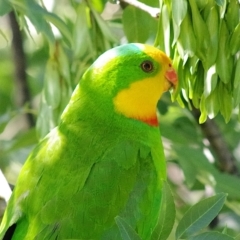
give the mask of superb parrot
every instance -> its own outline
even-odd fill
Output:
[[[59,125],[50,132],[32,151],[22,169],[4,215],[0,229],[0,239],[29,240],[57,239],[112,240],[121,238],[115,219],[118,215],[130,225],[143,240],[151,239],[152,234],[156,227],[159,216],[162,188],[163,182],[166,178],[166,166],[159,128],[156,107],[162,93],[177,85],[177,75],[172,66],[171,60],[161,51],[154,47],[142,44],[132,43],[113,48],[100,56],[89,68],[82,77],[61,117]]]

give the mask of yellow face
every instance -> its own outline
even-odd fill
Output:
[[[146,78],[139,81],[134,82],[127,88],[122,90],[118,93],[114,99],[114,103],[116,111],[119,112],[128,117],[144,121],[144,122],[148,123],[152,121],[156,121],[156,106],[162,94],[173,86],[177,85],[177,76],[175,71],[173,70],[171,61],[164,53],[157,49],[153,47],[144,45],[143,51],[161,65],[161,70],[153,77]]]

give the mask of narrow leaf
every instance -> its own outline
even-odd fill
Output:
[[[117,42],[117,40],[113,33],[111,32],[109,27],[108,26],[106,20],[105,22],[99,13],[98,13],[90,3],[89,1],[88,5],[90,8],[93,15],[95,19],[98,24],[98,25],[101,30],[101,31],[105,37],[107,39],[111,42]]]
[[[205,227],[209,225],[209,224],[219,212],[221,209],[224,203],[226,198],[226,194],[224,193],[219,193],[219,194],[201,201],[190,208],[183,217],[180,221],[176,231],[176,237],[177,239],[182,238],[188,238]]]
[[[206,23],[203,19],[197,7],[197,4],[195,0],[189,0],[190,8],[191,6],[192,18],[193,28],[196,38],[197,43],[197,47],[196,51],[197,55],[203,62],[204,63],[209,53],[210,55],[209,48],[210,36]]]
[[[57,63],[54,59],[50,59],[47,64],[46,68],[46,72],[44,82],[44,95],[49,106],[50,106],[55,109],[56,108],[59,106],[61,98],[61,92],[60,83],[61,79],[59,73],[59,71]]]
[[[77,14],[76,22],[75,22],[73,34],[73,45],[75,59],[83,56],[92,48],[92,43],[90,35],[90,30],[88,25],[87,12],[87,7],[85,2],[82,2],[78,7],[76,10]]]
[[[169,13],[167,7],[167,5],[163,5],[162,12],[161,12],[163,28],[164,32],[164,38],[165,52],[169,57],[170,55],[170,50],[171,52],[170,45],[170,24]]]
[[[202,239],[211,240],[234,240],[234,238],[228,235],[218,232],[207,232],[200,234],[196,236],[189,238],[189,240],[204,240]]]
[[[233,80],[234,84],[234,88],[238,86],[240,83],[240,77],[239,79],[240,73],[240,55],[235,64],[234,82]]]
[[[240,22],[236,27],[231,37],[229,45],[230,46],[230,50],[232,55],[236,54],[239,51],[240,47]]]
[[[187,13],[187,1],[185,0],[173,0],[172,3],[172,17],[173,21],[174,37],[174,44],[178,38],[178,37],[180,33],[180,26]]]
[[[175,206],[172,194],[171,189],[166,181],[163,184],[162,196],[161,207],[158,222],[156,226],[152,235],[152,240],[159,239],[159,240],[163,240],[167,239],[173,227],[175,219]]]
[[[230,44],[228,47],[229,36],[229,32],[227,28],[226,22],[223,20],[221,24],[221,27],[219,37],[218,55],[216,61],[216,70],[219,76],[221,81],[226,84],[227,83],[231,80],[232,76],[233,64],[233,58],[229,56],[229,46],[231,46]],[[220,95],[223,96],[225,95]]]
[[[221,82],[220,81],[218,89],[219,99],[220,107],[220,111],[224,118],[226,123],[230,120],[232,112],[232,98],[231,94],[227,88],[227,85]],[[222,99],[222,96],[224,96],[224,99]]]

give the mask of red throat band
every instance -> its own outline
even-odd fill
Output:
[[[155,117],[144,119],[138,119],[141,121],[148,124],[148,125],[156,127],[159,126],[158,120],[156,116]]]

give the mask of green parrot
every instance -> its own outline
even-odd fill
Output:
[[[7,207],[0,228],[0,239],[29,240],[56,240],[63,239],[100,240],[120,240],[121,236],[115,218],[119,216],[136,231],[140,238],[144,240],[151,239],[159,218],[162,188],[163,182],[166,178],[166,170],[164,153],[158,123],[156,107],[162,93],[177,85],[177,75],[172,66],[171,60],[162,52],[156,48],[148,45],[132,43],[116,47],[102,54],[87,70],[73,93],[69,103],[62,114],[59,125],[50,132],[34,149],[29,156],[21,171],[14,190]]]

